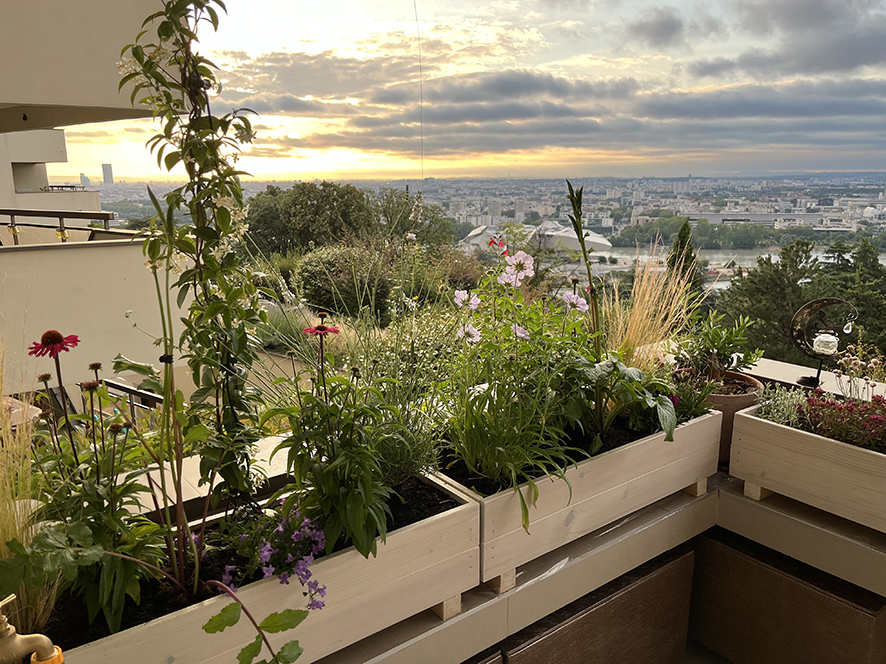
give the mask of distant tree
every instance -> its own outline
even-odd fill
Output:
[[[419,195],[410,194],[407,186],[405,190],[385,188],[370,198],[379,228],[390,238],[402,238],[408,233],[413,233],[421,244],[431,246],[450,244],[458,238],[454,222],[446,218],[444,211],[440,206],[423,204]]]
[[[141,230],[149,227],[152,216],[150,215],[144,215],[142,216],[131,217],[122,222],[122,226],[129,230]]]
[[[352,185],[341,185],[325,181],[318,185],[314,183],[298,183],[288,190],[281,190],[273,185],[250,200],[248,223],[251,236],[257,246],[264,251],[285,254],[298,249],[306,248],[312,243],[317,246],[329,245],[348,237],[369,237],[376,227],[376,218],[367,195]]]
[[[692,240],[692,231],[688,219],[684,219],[667,257],[667,267],[668,273],[682,278],[688,278],[690,282],[692,293],[700,293],[702,282],[697,256]]]
[[[811,360],[793,346],[790,323],[795,312],[810,299],[813,291],[812,281],[818,274],[820,266],[814,255],[814,244],[807,239],[799,239],[783,247],[778,260],[773,260],[771,255],[758,257],[756,268],[749,269],[746,277],[736,276],[732,281],[730,287],[719,296],[717,307],[731,321],[736,321],[739,316],[748,316],[757,321],[747,332],[749,346],[763,349],[767,358],[807,365],[811,364]]]

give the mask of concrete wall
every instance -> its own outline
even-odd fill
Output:
[[[0,16],[0,62],[4,63],[0,71],[0,133],[144,116],[151,113],[131,107],[128,94],[118,94],[119,75],[117,65],[122,47],[134,40],[145,17],[161,8],[160,0],[123,0],[115,2],[104,0],[28,0],[24,2],[5,2]]]
[[[17,208],[73,211],[100,210],[100,200],[98,191],[39,191],[43,187],[48,186],[45,163],[62,163],[67,161],[64,130],[38,130],[0,134],[0,208]],[[8,219],[2,218],[0,223],[5,223]]]
[[[153,334],[159,334],[160,323],[153,279],[141,251],[141,242],[96,242],[16,248],[0,248],[0,353],[5,349],[6,359],[3,392],[11,393],[33,388],[38,373],[55,372],[52,359],[28,357],[27,347],[49,329],[56,329],[64,335],[76,334],[82,339],[79,347],[60,356],[66,384],[89,379],[88,363],[103,362],[106,376],[111,376],[112,360],[120,352],[131,359],[156,364],[160,354],[151,337],[132,326],[132,320]],[[128,309],[133,311],[131,321],[123,315]]]

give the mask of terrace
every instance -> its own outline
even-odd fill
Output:
[[[314,613],[294,632],[306,651],[300,661],[330,664],[366,662],[489,662],[569,661],[577,653],[592,653],[598,662],[725,662],[697,645],[703,645],[734,662],[875,662],[886,650],[886,541],[879,495],[866,483],[854,509],[832,506],[836,496],[822,477],[833,473],[823,463],[811,473],[788,461],[788,472],[828,488],[824,498],[778,485],[768,487],[733,462],[734,476],[717,469],[720,415],[715,412],[677,430],[676,443],[659,433],[582,462],[567,491],[564,483],[538,479],[542,497],[527,506],[530,535],[521,528],[518,493],[502,492],[503,508],[438,475],[429,481],[453,498],[456,509],[390,533],[375,557],[365,558],[350,547],[317,561],[316,577],[329,586],[328,608]],[[0,249],[2,330],[6,361],[3,394],[28,393],[38,363],[25,354],[25,346],[49,329],[75,330],[82,337],[77,356],[109,366],[119,352],[139,359],[173,354],[133,327],[132,320],[157,318],[155,284],[140,246],[127,232],[108,229],[108,213],[49,206],[42,196],[77,196],[84,192],[31,192],[40,206],[28,209],[22,201],[1,211],[13,232]],[[0,56],[16,48],[33,52],[36,33],[60,53],[71,47],[72,63],[39,72],[47,85],[35,86],[19,73],[0,101],[0,133],[141,115],[115,94],[117,74],[111,64],[156,2],[111,8],[95,0],[51,21],[31,5],[16,7],[0,33]],[[230,661],[253,634],[247,631],[204,634],[200,628],[228,600],[219,597],[66,653],[66,662]],[[241,588],[240,598],[263,614],[302,605],[302,590],[268,579]],[[198,457],[180,458],[153,472],[188,490],[184,496],[168,490],[164,499],[198,501],[207,494]],[[263,462],[272,482],[283,483],[287,462],[270,454],[288,435],[257,439],[252,456]],[[762,359],[749,372],[768,381],[792,384],[803,369]],[[189,412],[194,441],[204,435],[191,421],[218,421],[232,398],[216,390],[221,408]],[[98,29],[87,20],[101,14],[117,40],[88,39]],[[858,465],[848,479],[868,482],[866,469]],[[221,328],[221,303],[213,302],[219,313],[203,324]],[[75,220],[102,221],[102,228],[77,227]],[[571,343],[581,333],[578,324],[559,341]],[[824,387],[836,392],[837,377],[826,373]],[[94,437],[82,450],[99,454]],[[83,62],[104,67],[82,73]],[[308,398],[296,380],[293,395]],[[99,45],[100,53],[86,52],[86,44]],[[736,445],[745,443],[737,428]],[[181,330],[169,330],[166,342]]]

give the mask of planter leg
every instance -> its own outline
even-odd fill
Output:
[[[501,594],[515,587],[516,583],[516,569],[512,569],[499,576],[489,580],[485,583],[494,590],[497,594]]]
[[[773,494],[773,492],[758,485],[745,481],[744,488],[744,495],[749,498],[756,501],[761,501]]]
[[[707,493],[708,487],[708,482],[707,478],[703,478],[697,482],[683,489],[683,491],[687,493],[692,496],[697,497],[701,496]]]
[[[444,621],[449,619],[461,612],[461,594],[449,598],[430,608],[434,613]]]

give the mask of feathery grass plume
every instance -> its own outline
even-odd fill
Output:
[[[693,271],[680,269],[670,272],[665,269],[663,261],[664,251],[656,244],[651,247],[647,260],[641,262],[638,250],[633,286],[629,297],[625,298],[618,287],[606,288],[600,300],[601,318],[601,328],[606,348],[618,350],[626,364],[648,371],[654,367],[667,341],[684,328],[693,312],[703,299],[690,296]]]
[[[30,542],[31,536],[35,533],[33,513],[37,503],[32,497],[36,495],[35,484],[40,479],[32,477],[31,456],[32,437],[35,424],[32,418],[28,416],[31,404],[23,401],[15,405],[5,397],[0,396],[0,559],[12,555],[5,543],[15,539],[27,546]],[[39,631],[44,627],[54,606],[57,580],[38,588],[29,588],[23,584],[16,594],[16,599],[6,607],[5,612],[10,623],[21,633],[29,633]],[[4,355],[0,349],[0,395],[3,395]],[[23,408],[25,415],[18,417]]]

